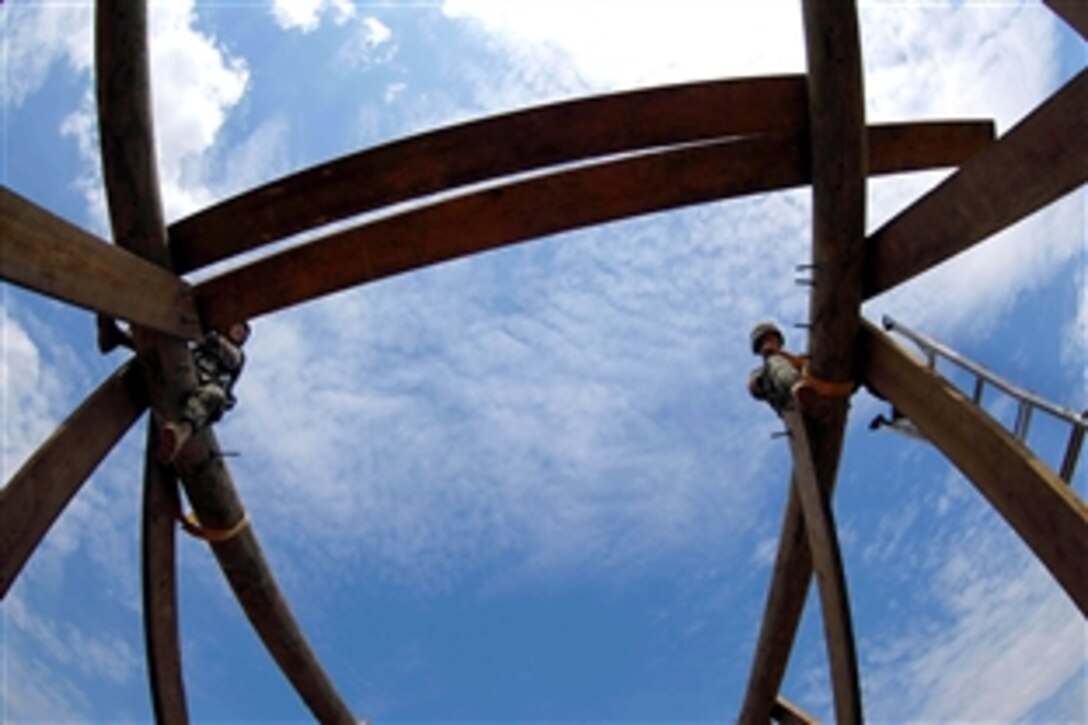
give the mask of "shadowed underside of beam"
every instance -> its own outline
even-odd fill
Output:
[[[98,0],[96,18],[96,83],[103,168],[114,236],[118,244],[169,270],[170,264],[158,185],[150,95],[146,3],[126,0]],[[213,547],[227,578],[267,648],[318,721],[351,723],[354,719],[304,639],[273,578],[252,531],[247,526],[237,537]],[[229,528],[245,514],[211,429],[196,434],[175,465],[202,524],[215,528]],[[147,376],[149,398],[157,414],[176,417],[185,390],[193,390],[196,379],[187,345],[137,325],[133,330],[137,349]]]
[[[4,596],[27,560],[61,512],[101,461],[145,410],[147,404],[141,369],[134,361],[126,364],[110,377],[77,408],[35,452],[0,492],[0,597]]]
[[[176,276],[120,247],[110,244],[55,216],[4,187],[0,187],[0,279],[79,306],[120,318],[182,338],[197,339],[200,333],[191,287]]]
[[[1006,430],[958,390],[904,352],[885,334],[867,322],[863,327],[862,369],[866,383],[902,411],[935,446],[966,476],[1039,558],[1084,615],[1088,617],[1088,508],[1062,480]]]
[[[366,224],[257,261],[197,285],[198,306],[206,324],[213,327],[264,314],[340,290],[445,261],[555,233],[632,216],[720,199],[797,186],[809,180],[803,140],[796,136],[750,138],[679,148],[567,171],[476,192]],[[958,164],[985,145],[993,135],[990,122],[960,122],[945,124],[905,124],[870,128],[871,172],[890,173]]]
[[[773,77],[702,82],[591,97],[504,114],[414,136],[347,156],[269,183],[173,224],[169,230],[174,268],[183,273],[255,247],[312,228],[372,210],[469,184],[558,164],[629,151],[753,133],[800,133],[807,121],[804,77],[800,76]]]

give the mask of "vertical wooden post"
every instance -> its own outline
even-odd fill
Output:
[[[813,221],[813,288],[810,299],[809,375],[828,383],[844,383],[855,379],[855,350],[862,295],[867,155],[860,41],[854,0],[804,0],[802,4],[808,68]],[[752,670],[739,720],[746,723],[766,723],[783,678],[813,568],[800,503],[791,495]],[[812,449],[812,467],[822,492],[828,501],[834,488],[847,413],[847,398],[826,400],[826,409],[818,419],[805,415],[804,423]],[[840,721],[854,720],[854,709],[836,699],[836,714]],[[861,717],[860,699],[855,712]]]
[[[143,606],[147,662],[153,712],[157,723],[185,723],[189,721],[183,680],[178,620],[175,554],[176,515],[180,506],[176,479],[172,470],[161,465],[154,456],[157,438],[154,422],[149,420],[145,464],[142,535],[141,540],[142,556]]]
[[[166,269],[171,269],[157,175],[147,41],[147,6],[138,0],[98,0],[96,18],[96,84],[103,169],[115,242]],[[250,526],[245,527],[236,537],[212,547],[247,615],[270,652],[316,718],[323,722],[350,722],[354,720],[304,638],[276,584]],[[244,511],[211,429],[197,433],[175,465],[201,522],[211,528],[230,529],[243,519]],[[138,354],[148,377],[148,389],[153,409],[157,415],[176,416],[185,392],[194,388],[196,380],[188,347],[183,341],[136,325],[133,330]]]

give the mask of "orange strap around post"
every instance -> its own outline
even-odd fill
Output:
[[[182,515],[179,511],[177,518],[181,526],[188,534],[211,543],[222,543],[231,539],[241,532],[249,522],[248,514],[244,512],[238,522],[228,529],[214,529],[203,527],[193,512]]]
[[[820,395],[826,397],[849,397],[858,387],[856,381],[849,381],[839,382],[823,380],[812,376],[809,371],[809,366],[806,362],[802,368],[801,386],[802,385],[816,391]]]

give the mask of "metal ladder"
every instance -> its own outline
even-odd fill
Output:
[[[1058,475],[1067,483],[1071,481],[1080,455],[1088,425],[1088,410],[1080,414],[1046,400],[1009,382],[937,341],[913,330],[888,316],[883,316],[883,325],[885,330],[898,333],[915,344],[925,356],[928,368],[934,370],[939,357],[974,375],[972,402],[980,406],[985,387],[989,386],[999,390],[1017,401],[1017,413],[1012,433],[1021,443],[1025,442],[1035,411],[1046,413],[1070,425],[1070,433]],[[918,435],[910,421],[900,420],[889,425],[906,433]]]

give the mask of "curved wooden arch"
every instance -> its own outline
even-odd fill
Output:
[[[103,382],[50,436],[0,490],[0,599],[4,596],[48,530],[93,471],[147,408],[146,391],[139,366],[131,360]]]
[[[96,7],[96,79],[101,151],[110,217],[116,242],[168,271],[171,267],[159,194],[150,94],[146,3],[126,0],[99,0]],[[354,722],[354,718],[301,633],[273,577],[250,527],[246,527],[237,537],[212,547],[244,610],[269,651],[315,717],[322,722]],[[174,465],[202,522],[215,528],[228,528],[245,515],[211,429],[196,434]],[[184,392],[196,387],[192,359],[186,342],[135,325],[133,330],[137,352],[147,378],[149,398],[157,415],[177,416]],[[165,610],[158,608],[149,611],[151,617],[162,617]]]
[[[474,183],[551,166],[619,153],[756,133],[784,134],[801,132],[807,122],[805,77],[803,75],[708,81],[588,97],[503,114],[420,134],[346,156],[268,183],[173,224],[169,230],[174,269],[186,272],[270,242],[362,213]]]
[[[1019,126],[864,243],[858,226],[867,174],[960,163],[986,142],[981,125],[907,125],[869,130],[867,155],[856,38],[848,37],[856,16],[853,1],[804,2],[809,92],[797,76],[691,84],[567,102],[481,120],[397,141],[275,181],[173,225],[167,253],[153,165],[144,38],[134,37],[144,10],[115,0],[99,4],[99,67],[126,79],[109,96],[100,73],[103,153],[117,240],[164,267],[186,271],[325,223],[470,184],[569,162],[596,160],[592,165],[501,184],[378,220],[220,275],[198,286],[197,294],[204,321],[215,326],[289,306],[339,289],[548,234],[705,201],[813,182],[816,282],[811,308],[814,373],[829,380],[851,379],[860,300],[900,283],[1085,183],[1088,160],[1075,152],[1088,130],[1088,75],[1084,71]],[[1088,511],[1068,493],[954,400],[865,331],[864,375],[921,425],[977,485],[1048,567],[1084,613],[1088,607],[1085,571]],[[27,265],[3,276],[52,296],[135,320],[140,358],[152,373],[135,398],[127,391],[135,366],[114,376],[80,408],[108,410],[104,437],[83,448],[108,452],[126,416],[139,417],[145,392],[161,407],[184,382],[161,369],[185,361],[179,342],[166,340],[161,332],[195,337],[197,320],[173,310],[169,295],[188,296],[187,287],[167,271],[146,295],[130,285],[126,294],[151,305],[137,316],[100,281],[87,287],[66,257],[55,280],[41,264],[48,241],[41,236],[19,251]],[[796,623],[813,567],[826,570],[833,524],[823,516],[823,534],[807,529],[822,516],[813,506],[812,491],[834,486],[846,410],[806,426],[812,449],[800,456],[801,496],[791,495],[764,624],[789,630],[766,649],[762,635],[749,691],[777,694]],[[212,548],[261,637],[318,718],[329,721],[351,718],[316,662],[291,660],[311,656],[249,530]],[[243,511],[210,432],[178,466],[196,510],[209,527],[229,527]],[[35,543],[87,475],[63,469],[58,447],[49,441],[28,464],[32,470],[56,470],[55,489],[71,492],[50,504],[48,522],[24,526],[17,535]],[[831,652],[837,716],[841,722],[860,719],[860,699],[839,693],[857,682]],[[22,471],[0,494],[0,519],[6,523],[28,495]],[[151,502],[145,521],[156,537],[146,561],[166,556],[162,502]],[[109,273],[133,268],[134,259],[91,246],[73,252],[82,259],[101,261]],[[1000,470],[972,453],[960,433],[969,429],[999,451]],[[22,564],[5,539],[0,583],[6,589]],[[839,633],[827,641],[851,643],[844,585],[837,605]],[[1084,32],[1084,12],[1057,0],[1050,2]],[[93,423],[77,423],[55,435],[84,435]],[[170,624],[162,615],[150,614],[149,627]],[[184,709],[179,664],[174,688]],[[124,117],[126,138],[114,135]]]
[[[175,552],[176,518],[180,505],[177,479],[172,469],[161,464],[155,458],[157,436],[154,423],[148,425],[145,465],[141,536],[141,572],[146,656],[154,717],[157,723],[188,723],[189,719],[184,683],[178,619],[176,556]]]
[[[213,277],[196,286],[198,306],[206,326],[217,328],[365,283],[434,264],[547,235],[628,217],[709,201],[798,186],[809,180],[805,138],[796,135],[746,138],[681,147],[565,171],[485,189],[339,232]],[[871,173],[890,173],[959,164],[993,137],[989,121],[876,126],[870,129]]]
[[[1088,507],[1066,483],[1020,443],[1015,437],[959,391],[907,354],[876,326],[866,323],[862,331],[862,371],[866,382],[908,416],[983,495],[1049,571],[1084,616],[1088,617]]]

